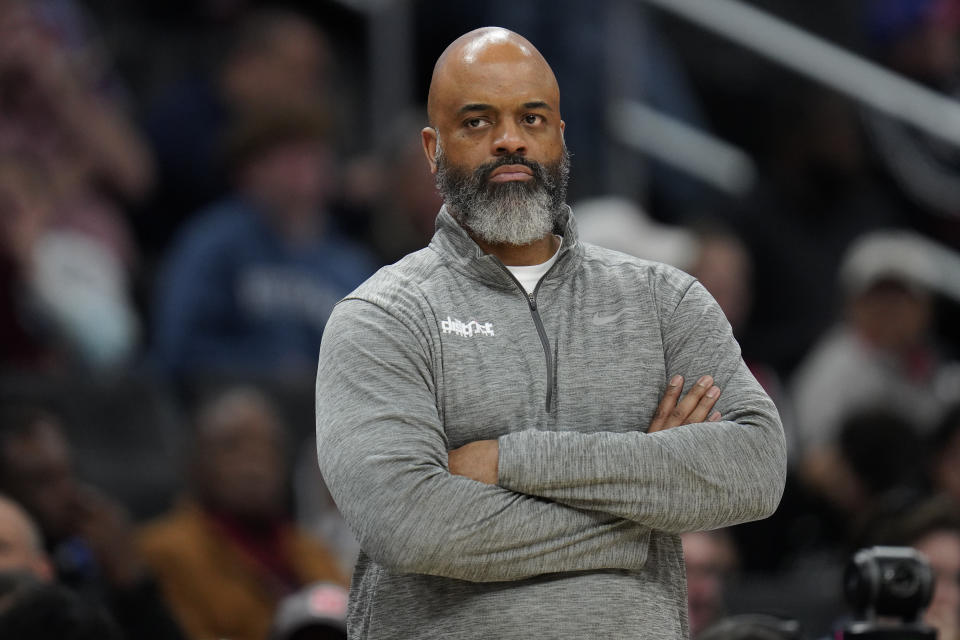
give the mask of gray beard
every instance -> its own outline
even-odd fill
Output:
[[[569,154],[564,146],[560,161],[549,165],[544,165],[516,155],[502,157],[493,162],[482,165],[472,172],[463,171],[447,162],[439,145],[436,157],[437,170],[436,181],[442,196],[454,216],[475,238],[492,245],[529,245],[553,232],[565,200],[569,169]],[[533,171],[533,180],[501,183],[489,183],[490,173],[497,167],[510,164],[524,165]]]

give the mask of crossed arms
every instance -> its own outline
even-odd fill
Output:
[[[713,382],[712,376],[703,375],[681,400],[684,378],[679,374],[672,377],[655,414],[646,432],[649,434],[687,424],[703,422],[718,422],[722,417],[719,411],[711,411],[719,398],[721,391]],[[497,484],[498,480],[499,445],[497,440],[479,440],[462,446],[449,452],[448,456],[449,468],[451,473],[489,484]]]
[[[673,532],[718,527],[770,515],[779,500],[785,469],[783,437],[776,410],[744,367],[731,336],[714,331],[719,311],[705,291],[681,301],[703,317],[687,317],[683,327],[665,330],[665,360],[673,371],[712,371],[725,392],[721,408],[726,419],[648,433],[598,433],[518,431],[499,438],[497,484],[487,484],[450,472],[444,428],[439,416],[429,353],[413,329],[376,305],[358,299],[340,303],[328,323],[321,352],[317,386],[317,430],[319,463],[332,494],[367,555],[393,571],[429,574],[474,581],[516,580],[545,573],[642,568],[651,529]],[[689,415],[661,416],[660,428],[701,413],[699,397]],[[679,397],[680,385],[669,388],[663,402]]]

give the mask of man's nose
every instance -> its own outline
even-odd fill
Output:
[[[507,121],[503,123],[499,126],[493,141],[494,153],[496,156],[518,154],[522,155],[526,153],[526,142],[519,126],[515,123]]]

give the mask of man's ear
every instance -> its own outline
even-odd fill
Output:
[[[437,164],[436,159],[437,155],[438,137],[437,131],[432,127],[429,126],[422,129],[421,133],[423,149],[432,175],[437,173]]]

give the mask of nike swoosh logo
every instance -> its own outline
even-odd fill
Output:
[[[625,309],[617,313],[612,315],[606,316],[602,316],[597,312],[592,318],[592,324],[596,326],[601,326],[609,324],[614,322],[618,320],[626,311]]]

